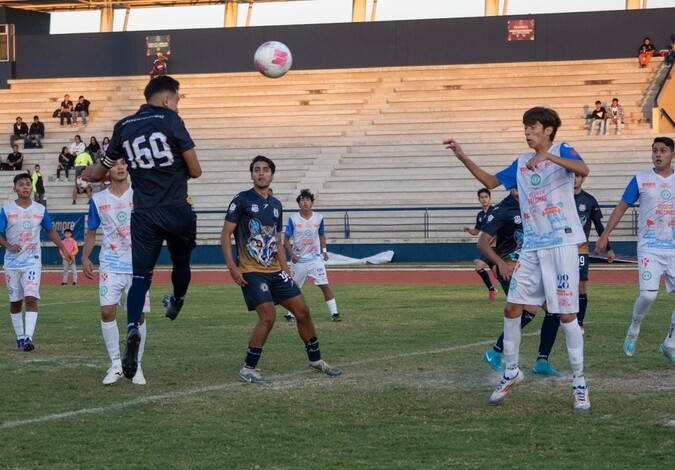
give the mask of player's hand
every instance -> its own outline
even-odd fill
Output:
[[[462,228],[462,232],[466,232],[468,233],[470,229],[470,227],[466,226]]]
[[[594,252],[597,255],[601,255],[603,251],[605,251],[608,241],[606,237],[600,236],[600,237],[596,243],[595,247]]]
[[[291,254],[291,261],[294,265],[295,264],[297,263],[299,259],[295,254]]]
[[[498,264],[499,270],[499,272],[502,278],[507,281],[511,279],[513,275],[513,268],[506,263],[502,261],[502,262]]]
[[[67,253],[66,256],[69,263],[69,264],[73,264],[75,261],[75,259],[73,255],[69,253]]]
[[[467,156],[464,152],[460,144],[456,140],[451,138],[444,141],[443,143],[446,147],[446,149],[448,149],[452,150],[456,157],[460,158],[461,159]]]
[[[328,253],[326,252],[324,252],[323,255],[323,259],[324,261],[328,261],[329,257]]]
[[[528,161],[526,165],[529,170],[534,170],[537,166],[540,163],[549,159],[549,157],[548,153],[541,153],[543,154],[538,154],[533,157]]]
[[[615,254],[613,250],[608,250],[607,253],[607,262],[612,264],[615,258]]]
[[[236,284],[242,287],[246,286],[248,284],[247,283],[244,279],[242,274],[238,267],[234,266],[230,267],[228,265],[228,269],[233,280]]]
[[[11,244],[7,249],[7,250],[13,253],[19,253],[21,250],[21,246],[17,244]]]
[[[92,262],[87,258],[83,258],[82,260],[83,272],[88,279],[94,279],[94,272],[93,274],[94,267]]]

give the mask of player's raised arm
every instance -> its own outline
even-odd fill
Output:
[[[447,148],[452,150],[459,161],[463,163],[465,167],[469,170],[476,179],[489,189],[493,189],[497,187],[501,184],[497,177],[487,172],[481,168],[466,155],[460,145],[456,140],[451,138],[442,142]]]

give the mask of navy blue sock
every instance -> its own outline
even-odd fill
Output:
[[[489,290],[494,290],[494,287],[488,273],[485,269],[481,269],[477,271],[477,272],[482,279],[484,283]]]
[[[184,298],[187,292],[191,278],[190,259],[188,258],[174,262],[171,275],[171,279],[173,286],[173,295],[178,300]]]
[[[249,369],[255,369],[262,353],[263,349],[259,348],[253,347],[249,345],[247,351],[245,362],[245,367]]]
[[[546,359],[547,361],[556,339],[560,323],[560,315],[556,314],[546,313],[542,324],[539,348],[537,359]]]
[[[145,302],[145,296],[149,289],[152,282],[152,274],[147,274],[145,275],[133,275],[132,284],[127,295],[127,321],[128,331],[134,328],[138,328],[140,325],[140,320]]]
[[[321,360],[321,356],[318,338],[315,336],[310,339],[309,341],[305,342],[305,347],[307,352],[308,358],[310,362],[316,362]]]
[[[583,326],[583,324],[586,312],[588,302],[588,298],[587,294],[580,294],[579,297],[579,311],[577,315],[578,322],[580,326]]]
[[[535,313],[527,312],[529,311],[524,310],[521,316],[521,330],[531,322],[535,318]],[[497,341],[493,346],[493,348],[496,352],[501,353],[503,352],[503,342],[504,336],[503,331],[502,333]]]

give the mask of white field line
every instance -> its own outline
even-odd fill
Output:
[[[190,396],[230,389],[242,386],[240,382],[229,382],[223,384],[185,389],[154,395],[102,406],[82,409],[59,413],[51,414],[35,418],[1,422],[0,430],[11,429],[27,425],[36,424],[65,419],[81,415],[106,413],[112,411],[125,409],[129,407]],[[485,341],[425,351],[416,351],[398,354],[394,356],[371,358],[343,364],[347,367],[385,361],[394,360],[407,357],[412,357],[433,354],[447,353],[470,348],[492,344],[493,340]],[[289,379],[312,371],[304,370],[269,377],[275,381]],[[539,331],[526,334],[522,336],[532,336],[539,335]]]
[[[59,302],[43,303],[39,303],[39,307],[49,306],[58,305],[67,305],[83,303],[88,303],[89,301],[80,300],[78,301],[73,301]]]

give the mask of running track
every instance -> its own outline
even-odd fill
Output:
[[[432,269],[374,269],[362,268],[351,270],[329,267],[329,277],[332,284],[366,284],[431,285],[453,285],[482,284],[482,281],[473,269],[459,269],[455,268],[441,269],[436,268]],[[637,267],[633,266],[628,268],[611,269],[591,268],[589,282],[593,284],[638,284]],[[204,270],[194,269],[192,275],[192,284],[231,284],[233,281],[226,270]],[[42,276],[42,285],[60,285],[62,272],[50,271],[43,271]],[[154,273],[153,283],[170,284],[170,272],[165,270],[159,270]],[[79,283],[85,285],[93,285],[98,283],[98,277],[94,280],[87,279],[80,270],[78,277]]]

